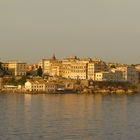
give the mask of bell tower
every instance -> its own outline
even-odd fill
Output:
[[[55,54],[53,54],[52,59],[52,60],[56,60]]]

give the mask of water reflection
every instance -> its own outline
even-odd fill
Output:
[[[120,139],[125,140],[132,139],[134,140],[139,139],[140,135],[139,133],[140,131],[140,95],[129,96],[123,95],[119,96],[111,95],[107,95],[105,96],[100,94],[92,95],[85,95],[87,94],[79,95],[70,94],[56,95],[45,95],[15,94],[0,94],[0,125],[0,139],[4,140],[6,139],[15,140],[21,139],[25,140],[27,139],[40,140],[38,139],[44,140],[48,139],[53,140],[61,140],[65,139],[76,140],[116,140]]]

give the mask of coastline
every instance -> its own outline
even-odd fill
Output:
[[[42,94],[95,94],[110,95],[114,95],[112,94],[117,95],[129,95],[136,94],[140,94],[140,91],[132,90],[126,90],[128,91],[122,90],[118,90],[120,89],[112,91],[111,91],[103,89],[98,89],[100,90],[94,90],[90,91],[92,90],[74,91],[75,90],[71,91],[67,92],[68,91],[64,92],[66,91],[62,92],[57,91],[53,92],[42,92],[44,91],[40,92],[42,91],[38,92],[34,92],[30,91],[32,92],[27,91],[23,91],[19,90],[21,91],[15,90],[0,90],[0,94],[29,94],[33,95]]]

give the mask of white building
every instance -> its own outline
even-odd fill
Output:
[[[122,72],[118,71],[113,72],[111,71],[109,72],[99,72],[95,73],[95,80],[98,81],[112,81],[116,82],[125,81],[123,80],[123,76]]]
[[[124,66],[122,67],[117,67],[116,69],[123,72],[123,78],[124,80],[129,82],[132,83],[138,83],[139,79],[139,77],[138,73],[135,68],[136,67],[130,66]]]
[[[31,92],[55,92],[57,88],[57,84],[56,84],[52,82],[46,82],[42,80],[37,80],[39,81],[35,80],[28,80],[25,84],[25,90]]]

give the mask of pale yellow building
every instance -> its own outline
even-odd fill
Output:
[[[21,76],[26,75],[27,67],[27,63],[15,61],[9,61],[11,62],[7,62],[2,64],[4,68],[8,70],[8,72],[9,70],[11,74],[15,76]]]
[[[87,70],[88,64],[83,62],[79,62],[81,61],[77,62],[72,62],[71,65],[71,71],[69,77],[69,78],[74,79],[87,79]]]
[[[89,60],[90,59],[80,59],[75,56],[69,56],[71,57],[62,60],[61,75],[62,77],[72,79],[87,79],[87,71]]]
[[[62,61],[61,72],[60,72],[62,77],[69,78],[69,77],[71,73],[71,61],[67,60],[69,59],[65,59],[63,60]]]
[[[65,78],[74,79],[90,79],[94,80],[95,72],[105,71],[107,70],[107,66],[106,63],[100,60],[93,60],[90,58],[81,58],[81,59],[76,56],[71,56],[67,58],[62,60],[62,61],[56,59],[54,55],[52,58],[53,59],[42,59],[39,64],[39,66],[41,66],[44,74],[47,74],[51,76],[60,76]]]
[[[52,58],[53,59],[42,59],[39,63],[38,65],[41,66],[42,70],[43,70],[43,74],[49,75],[52,76],[60,76],[60,70],[61,72],[60,68],[61,70],[62,61],[56,59],[54,55]]]
[[[96,80],[95,79],[95,73],[104,71],[108,71],[108,68],[105,62],[101,60],[93,60],[89,63],[88,64],[88,79]]]

